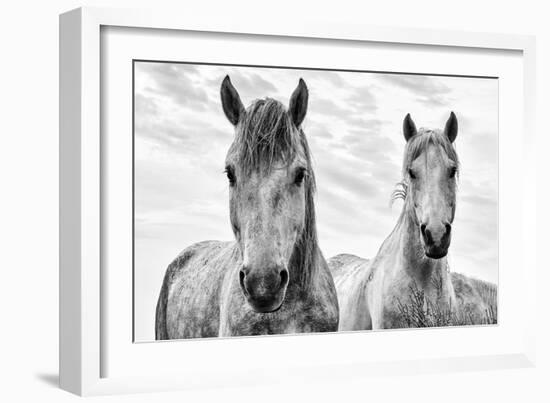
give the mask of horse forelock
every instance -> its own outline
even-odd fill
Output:
[[[411,165],[414,160],[428,149],[429,145],[434,144],[432,145],[440,146],[450,160],[454,162],[458,166],[459,162],[455,147],[453,145],[446,135],[441,130],[435,129],[429,129],[421,128],[418,133],[407,142],[403,167],[403,176]]]
[[[402,172],[403,179],[397,183],[395,188],[391,196],[391,203],[398,199],[406,200],[408,194],[409,184],[407,178],[407,172],[413,161],[423,153],[427,151],[428,147],[433,144],[440,147],[449,159],[456,165],[458,178],[459,172],[459,162],[458,155],[454,146],[445,134],[440,129],[432,129],[420,128],[417,134],[408,141],[406,146],[403,163]]]
[[[309,147],[305,134],[301,128],[297,128],[293,123],[289,114],[283,104],[276,100],[269,98],[255,100],[247,110],[237,126],[236,135],[231,151],[243,172],[249,174],[254,171],[261,171],[269,173],[276,164],[290,165],[298,155],[303,158],[307,169],[307,173],[304,180],[305,194],[305,206],[304,229],[297,240],[292,257],[293,262],[299,271],[297,279],[304,288],[308,288],[312,284],[311,280],[318,265],[317,258],[319,252],[318,247],[314,201],[315,185],[315,177],[312,167],[312,161]]]
[[[290,118],[285,108],[279,101],[269,98],[265,98],[253,102],[239,122],[236,132],[236,136],[232,147],[241,168],[247,173],[260,169],[270,171],[274,164],[279,162],[288,163],[294,160],[297,151],[301,147]]]

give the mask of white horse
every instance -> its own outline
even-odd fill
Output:
[[[452,112],[443,130],[417,129],[409,114],[404,118],[403,129],[406,145],[403,166],[402,189],[393,194],[404,199],[404,206],[395,228],[382,244],[377,255],[371,261],[350,255],[339,255],[329,260],[338,293],[340,309],[340,330],[356,330],[406,327],[404,317],[409,302],[417,302],[420,297],[424,315],[429,308],[441,315],[451,315],[456,302],[452,279],[448,267],[446,255],[451,242],[452,223],[455,217],[457,178],[459,163],[457,153],[453,145],[458,133],[458,125],[456,115]]]

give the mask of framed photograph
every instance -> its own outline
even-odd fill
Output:
[[[534,202],[534,38],[526,36],[369,27],[310,21],[282,27],[268,21],[204,20],[169,13],[84,8],[60,16],[60,381],[62,388],[83,395],[340,379],[381,374],[488,369],[534,365],[534,285],[529,281],[537,272],[532,243],[536,225]]]

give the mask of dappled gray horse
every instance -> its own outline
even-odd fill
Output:
[[[409,302],[412,293],[421,292],[427,300],[432,301],[441,312],[449,311],[455,306],[455,294],[446,256],[451,240],[451,231],[455,213],[457,177],[459,165],[458,157],[453,144],[458,132],[458,123],[455,114],[451,113],[444,130],[417,129],[409,114],[405,117],[403,125],[404,136],[407,142],[404,156],[402,188],[394,193],[394,198],[404,198],[404,205],[395,228],[381,246],[377,255],[371,261],[351,255],[340,255],[328,260],[337,286],[340,305],[340,330],[355,330],[403,327],[402,316],[399,306]]]
[[[336,331],[338,327],[338,305],[334,283],[326,262],[318,248],[313,197],[315,184],[308,144],[301,126],[307,112],[308,90],[302,79],[291,97],[288,110],[279,102],[269,98],[257,100],[246,109],[227,75],[221,86],[221,97],[224,113],[235,129],[235,138],[227,154],[225,171],[229,182],[230,223],[235,237],[233,242],[206,241],[195,244],[184,250],[167,268],[157,305],[156,316],[156,339],[160,339]]]

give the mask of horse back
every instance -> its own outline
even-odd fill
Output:
[[[451,272],[451,279],[453,286],[456,299],[462,312],[468,316],[469,322],[474,322],[470,324],[484,324],[496,322],[498,298],[498,291],[496,285],[485,281],[469,277],[459,273]]]
[[[205,241],[193,245],[187,248],[176,257],[167,268],[157,303],[155,332],[157,340],[197,337],[217,337],[219,326],[219,309],[220,289],[224,278],[234,258],[234,242]]]
[[[365,271],[370,261],[366,259],[350,254],[339,254],[328,259],[327,262],[329,269],[336,283],[340,283],[343,279],[352,276],[354,276]]]

